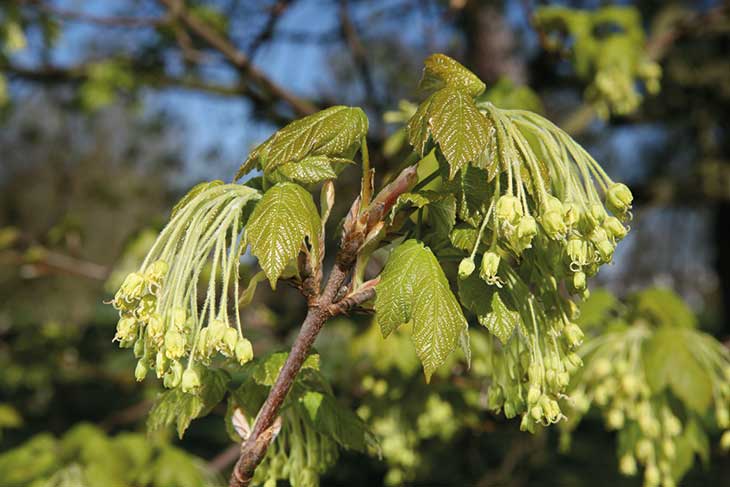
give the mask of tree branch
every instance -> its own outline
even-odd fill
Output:
[[[252,65],[248,57],[242,52],[229,40],[203,21],[188,12],[184,7],[182,3],[174,0],[158,0],[170,10],[172,14],[190,29],[193,33],[219,52],[245,76],[269,97],[281,100],[288,104],[297,116],[305,116],[315,112],[317,108],[312,104],[293,95],[272,81],[261,71]]]
[[[353,203],[343,225],[343,234],[339,251],[324,289],[315,299],[310,299],[307,314],[287,359],[258,414],[250,436],[241,447],[241,452],[230,479],[230,487],[244,487],[248,486],[258,465],[263,459],[273,437],[274,425],[281,407],[315,340],[326,321],[330,318],[344,313],[374,297],[377,279],[366,282],[356,290],[348,293],[345,284],[354,267],[358,253],[368,232],[374,225],[371,213],[382,216],[387,213],[390,203],[396,201],[398,196],[409,189],[412,185],[402,183],[406,181],[414,182],[415,166],[406,168],[394,182],[382,189],[368,208],[361,209],[359,196]]]

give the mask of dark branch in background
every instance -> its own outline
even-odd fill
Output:
[[[249,58],[253,59],[261,46],[265,43],[271,40],[272,37],[278,23],[282,16],[291,4],[293,0],[278,0],[270,9],[270,13],[267,21],[264,27],[254,39],[248,49],[248,54]]]
[[[356,68],[359,72],[361,78],[365,89],[366,99],[366,104],[369,105],[376,111],[377,119],[381,119],[383,108],[378,96],[372,75],[372,71],[367,60],[367,52],[361,41],[356,28],[351,19],[349,14],[348,1],[342,1],[339,12],[340,23],[343,37],[349,49]]]
[[[169,22],[169,18],[159,17],[116,16],[101,16],[64,9],[51,5],[40,0],[24,0],[20,3],[35,7],[40,11],[50,15],[61,20],[75,21],[111,27],[138,28],[155,27],[163,25]]]
[[[209,25],[186,10],[182,2],[171,0],[158,0],[169,9],[172,16],[183,24],[196,36],[218,51],[244,76],[261,92],[259,96],[272,102],[279,100],[285,102],[292,110],[294,114],[299,117],[309,115],[318,109],[312,104],[295,96],[269,79],[264,73],[251,64],[248,56],[242,52],[226,37],[219,33]]]

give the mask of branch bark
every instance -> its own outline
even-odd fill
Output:
[[[343,224],[343,233],[340,248],[324,289],[319,295],[309,301],[308,311],[287,359],[258,414],[250,436],[244,443],[229,482],[230,487],[247,487],[251,482],[255,469],[263,459],[274,435],[275,422],[279,411],[317,336],[328,319],[347,312],[374,297],[377,280],[368,281],[358,288],[349,292],[346,283],[354,268],[358,253],[368,232],[374,225],[372,214],[382,217],[402,193],[408,191],[414,182],[415,166],[407,168],[390,184],[383,188],[368,208],[361,209],[360,198],[355,200]]]
[[[158,0],[171,11],[172,15],[186,25],[193,33],[219,52],[255,85],[269,96],[283,101],[289,105],[297,116],[305,116],[315,112],[317,108],[312,104],[293,95],[268,78],[264,73],[251,64],[249,57],[238,49],[231,41],[211,27],[206,23],[188,12],[180,2],[175,0]]]

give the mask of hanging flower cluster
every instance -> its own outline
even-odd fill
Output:
[[[133,347],[138,361],[134,376],[141,382],[152,368],[168,389],[181,386],[184,392],[195,392],[201,384],[200,371],[196,364],[208,365],[217,353],[233,358],[242,364],[250,360],[253,355],[251,343],[244,337],[239,315],[239,260],[245,246],[241,233],[248,203],[261,197],[257,190],[245,186],[214,181],[195,186],[173,210],[171,221],[160,234],[139,270],[128,275],[112,301],[120,316],[115,337],[122,347]],[[199,307],[200,292],[205,292],[204,305]],[[233,304],[228,302],[233,293]]]
[[[636,111],[643,97],[638,84],[643,82],[646,92],[655,95],[660,91],[661,67],[654,61],[650,59],[645,51],[645,37],[639,11],[633,6],[609,6],[593,10],[583,10],[557,6],[545,6],[537,9],[534,16],[535,25],[543,32],[543,44],[548,50],[555,51],[569,50],[572,62],[577,75],[589,82],[585,94],[601,118],[608,118],[611,114],[626,115]]]
[[[490,395],[490,406],[496,410],[503,409],[508,416],[523,414],[522,429],[533,431],[537,424],[552,424],[563,418],[558,401],[581,361],[574,351],[582,342],[583,332],[573,321],[576,315],[575,304],[568,297],[569,293],[582,294],[586,292],[587,279],[597,273],[601,265],[611,262],[616,245],[629,232],[624,223],[631,218],[632,193],[625,185],[613,181],[588,153],[559,128],[534,113],[516,110],[501,110],[487,102],[477,104],[491,124],[492,134],[487,152],[500,171],[489,182],[485,191],[491,195],[486,211],[478,214],[471,220],[481,221],[470,255],[462,260],[458,270],[462,279],[469,278],[480,258],[479,278],[488,285],[500,289],[506,303],[517,312],[519,338],[495,350],[495,382]]]
[[[619,470],[626,476],[638,475],[638,465],[644,466],[644,487],[675,487],[690,464],[694,451],[708,440],[696,440],[704,436],[704,427],[699,426],[714,406],[715,425],[725,431],[721,440],[722,447],[730,450],[730,352],[714,338],[690,327],[678,327],[666,324],[651,327],[644,315],[630,324],[614,317],[609,331],[586,342],[579,352],[586,364],[574,382],[566,402],[573,411],[566,426],[567,430],[573,429],[592,405],[601,410],[607,429],[619,431]],[[692,451],[689,464],[678,457]],[[686,466],[679,472],[677,462]]]

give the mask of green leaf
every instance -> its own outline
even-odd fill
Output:
[[[431,251],[416,240],[408,240],[396,248],[389,258],[377,287],[375,305],[376,317],[384,337],[404,323],[413,323],[412,338],[417,354],[423,365],[427,382],[433,373],[456,347],[462,332],[468,327],[461,309],[437,260]]]
[[[175,423],[179,437],[182,438],[192,420],[206,415],[222,400],[227,388],[229,377],[227,373],[221,370],[209,369],[204,374],[198,394],[184,393],[179,387],[162,393],[158,398],[148,416],[147,427],[150,432],[163,428]]]
[[[580,314],[576,322],[581,328],[585,329],[598,326],[605,322],[609,316],[609,313],[617,306],[617,298],[610,292],[603,289],[591,290],[590,296],[580,305]]]
[[[252,151],[235,176],[238,179],[258,166],[268,173],[285,164],[300,161],[309,156],[346,156],[353,148],[358,146],[368,129],[368,121],[364,112],[359,108],[340,106],[334,106],[290,123],[278,131],[262,144]]]
[[[650,319],[657,325],[661,326],[663,325],[690,328],[697,328],[697,322],[696,317],[678,295],[668,289],[658,288],[650,288],[635,295],[637,313]]]
[[[313,428],[320,433],[329,436],[344,448],[361,452],[365,452],[368,446],[375,443],[374,438],[365,423],[355,413],[341,405],[332,395],[316,391],[307,391],[299,399]]]
[[[456,222],[456,200],[454,196],[449,194],[434,200],[428,207],[428,220],[434,232],[438,234],[448,235],[453,228]]]
[[[270,355],[255,367],[252,376],[255,382],[261,385],[269,386],[273,385],[288,357],[289,352],[277,352]],[[319,360],[320,358],[318,354],[310,354],[305,360],[302,369],[310,369],[319,370]]]
[[[469,225],[460,223],[454,227],[449,236],[452,245],[458,249],[471,252],[476,243],[479,231],[475,228]]]
[[[418,193],[402,193],[398,198],[392,208],[390,214],[390,220],[392,221],[395,215],[404,208],[412,207],[417,208],[421,208],[429,204],[430,202],[429,198],[422,194]]]
[[[480,95],[486,88],[485,84],[473,73],[458,62],[451,58],[443,54],[438,53],[430,56],[424,62],[425,66],[419,88],[425,90],[437,90],[447,86],[459,89],[464,91],[473,97]]]
[[[481,323],[491,311],[492,295],[496,293],[496,286],[490,286],[479,277],[479,272],[475,271],[465,279],[458,279],[458,293],[459,299],[463,306],[474,313]]]
[[[659,392],[667,387],[691,409],[700,414],[704,413],[711,404],[713,397],[711,380],[707,373],[694,357],[688,348],[691,344],[683,330],[670,327],[662,327],[647,341],[643,352],[644,368],[648,383],[654,392]]]
[[[501,299],[498,292],[493,292],[491,302],[491,311],[485,316],[479,316],[480,323],[484,326],[504,344],[507,344],[515,328],[520,323],[520,317],[518,312],[508,309]]]
[[[332,166],[332,159],[326,156],[311,156],[296,162],[290,162],[280,166],[270,174],[270,179],[275,182],[282,182],[291,181],[304,184],[315,184],[330,179],[334,179],[338,176]]]
[[[450,166],[450,180],[463,167],[470,163],[475,163],[482,155],[488,143],[490,126],[487,118],[479,112],[472,98],[464,91],[447,86],[434,93],[422,103],[408,124],[409,141],[420,155],[424,155],[430,134]]]
[[[269,279],[272,289],[276,289],[276,283],[289,262],[296,258],[300,251],[305,237],[309,239],[314,259],[318,259],[319,246],[318,242],[321,225],[319,213],[309,192],[300,186],[292,183],[279,183],[268,190],[252,212],[246,232],[246,238],[251,246],[251,253],[258,258],[259,264]]]

